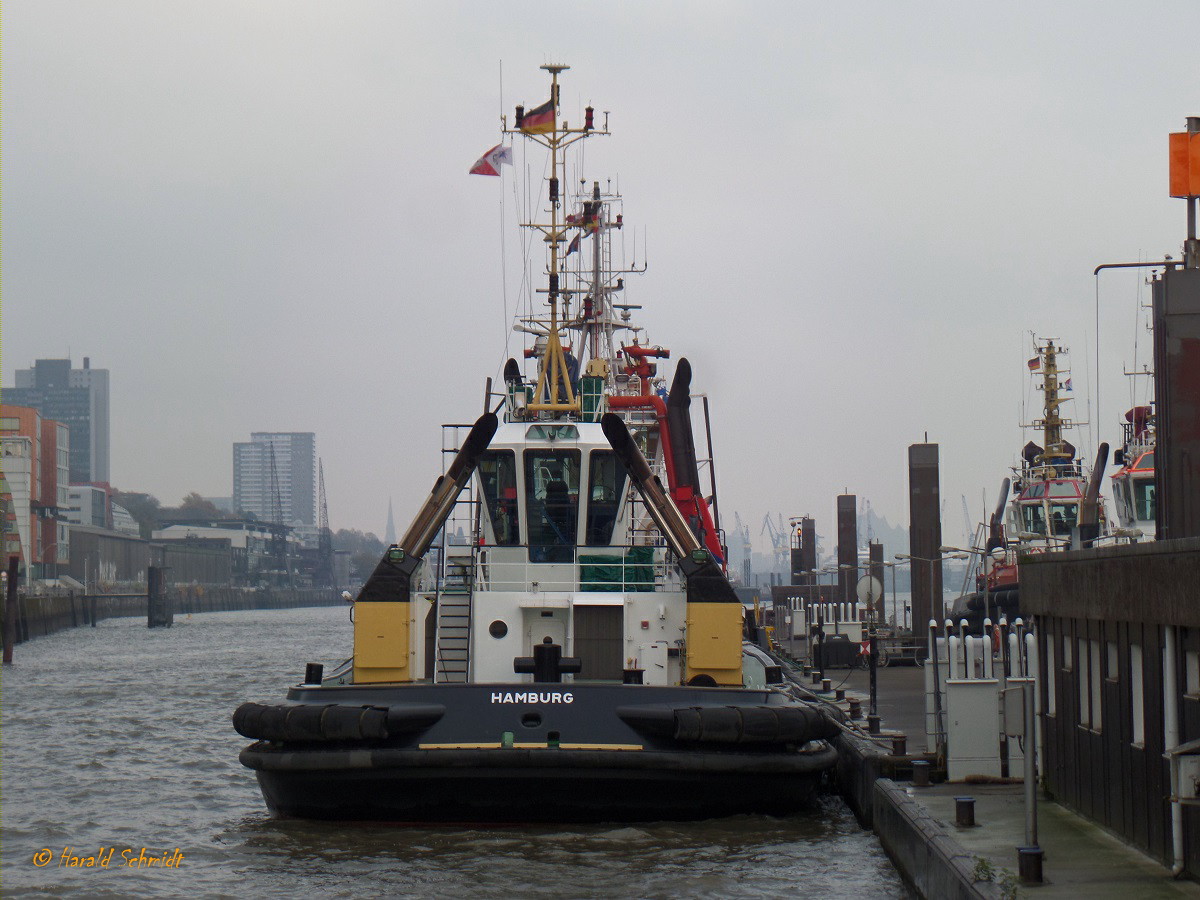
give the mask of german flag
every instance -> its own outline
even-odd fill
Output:
[[[518,125],[519,130],[526,134],[543,134],[555,131],[555,105],[552,99],[524,114]]]

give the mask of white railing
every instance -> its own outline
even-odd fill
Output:
[[[560,562],[530,562],[528,546],[479,547],[474,583],[476,591],[559,592],[651,592],[681,589],[682,584],[675,563],[662,548],[650,547],[631,547],[575,548],[574,558]],[[627,553],[631,551],[652,552],[649,559],[630,559]]]
[[[864,604],[847,602],[823,602],[814,600],[794,599],[792,632],[795,637],[812,637],[814,627],[819,627],[825,635],[847,635],[851,641],[863,641],[867,622],[867,610]]]

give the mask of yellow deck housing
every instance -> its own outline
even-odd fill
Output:
[[[412,650],[410,646],[411,614],[411,602],[361,602],[354,605],[354,657],[353,674],[354,684],[412,681]]]
[[[718,685],[742,685],[742,673],[743,608],[740,603],[717,602],[696,602],[687,604],[686,619],[686,680],[705,673],[711,676]]]

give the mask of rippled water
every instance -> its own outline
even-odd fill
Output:
[[[285,685],[299,681],[305,662],[339,663],[352,644],[346,608],[199,614],[177,618],[173,629],[147,630],[142,619],[115,619],[18,645],[15,664],[3,672],[3,714],[0,730],[2,861],[0,888],[6,896],[207,896],[622,897],[766,897],[833,892],[858,897],[909,897],[872,834],[861,830],[841,801],[828,797],[813,811],[787,819],[750,816],[696,823],[625,826],[514,827],[505,829],[397,828],[271,820],[252,774],[236,761],[245,740],[232,731],[230,713],[244,699],[281,699]],[[148,857],[181,851],[178,868],[125,866],[122,850],[142,851]],[[94,856],[100,847],[116,848],[108,867],[68,868],[62,855]],[[39,869],[33,857],[48,849],[51,861]]]

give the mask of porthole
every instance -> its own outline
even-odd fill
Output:
[[[505,637],[508,632],[508,626],[503,620],[495,620],[490,624],[489,629],[490,635],[497,639]]]

